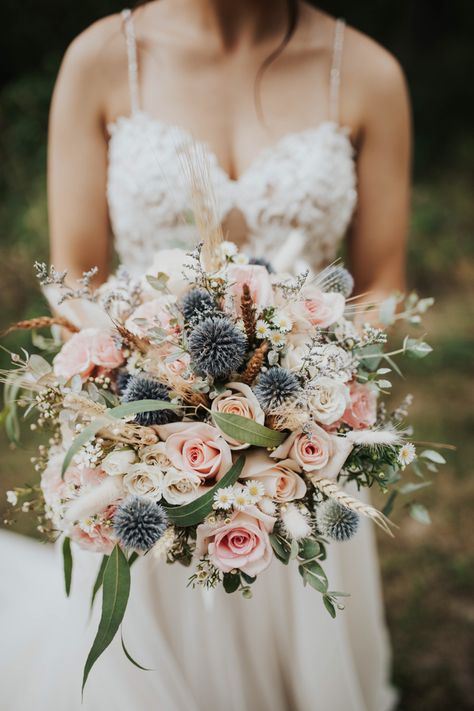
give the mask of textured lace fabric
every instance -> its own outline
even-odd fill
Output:
[[[232,180],[219,164],[217,158],[205,144],[197,144],[205,154],[219,215],[222,222],[233,209],[239,211],[246,225],[248,251],[257,256],[270,255],[283,246],[291,229],[303,231],[305,242],[302,258],[315,270],[333,260],[351,219],[356,201],[356,179],[353,149],[347,130],[332,121],[327,121],[314,128],[286,135],[273,146],[261,152],[238,180]],[[145,270],[156,250],[174,247],[191,248],[196,242],[196,231],[186,218],[191,208],[190,188],[181,153],[190,154],[197,146],[191,135],[182,129],[163,123],[141,111],[134,111],[131,116],[120,118],[110,125],[109,160],[107,194],[116,250],[122,263],[133,273]]]

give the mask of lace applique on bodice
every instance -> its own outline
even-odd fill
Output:
[[[232,210],[237,210],[245,222],[248,251],[257,256],[270,256],[284,244],[291,229],[301,230],[305,237],[305,247],[301,256],[314,269],[333,260],[351,219],[356,201],[356,177],[353,150],[347,130],[334,121],[327,121],[314,128],[286,135],[273,146],[261,152],[238,180],[232,180],[219,164],[216,155],[204,144],[197,144],[205,156],[220,218],[223,222]],[[192,248],[196,241],[196,230],[185,218],[191,207],[190,188],[180,155],[184,150],[189,154],[197,147],[190,133],[159,121],[138,109],[138,102],[136,53],[131,16],[127,15],[127,36],[132,106],[132,115],[119,118],[109,126],[110,137],[107,194],[116,250],[122,263],[132,272],[143,271],[149,264],[155,250],[172,247]],[[333,66],[331,84],[332,96],[338,88],[338,75]]]

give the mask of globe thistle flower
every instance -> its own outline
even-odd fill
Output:
[[[124,403],[134,402],[146,399],[170,401],[169,390],[167,386],[149,377],[138,375],[133,375],[129,379],[120,399]],[[134,421],[143,426],[161,425],[176,421],[180,418],[176,412],[170,409],[165,409],[161,410],[141,412],[136,414]]]
[[[266,268],[269,273],[274,273],[274,269],[269,261],[262,257],[253,257],[249,259],[249,264],[263,266]]]
[[[113,527],[119,541],[124,548],[146,552],[161,538],[167,529],[168,519],[165,509],[159,504],[144,497],[134,496],[128,498],[118,506],[113,519]]]
[[[244,333],[226,317],[208,317],[199,323],[192,331],[188,340],[189,349],[196,368],[200,374],[209,375],[215,378],[223,378],[239,368],[242,364],[245,356],[247,345],[247,339]]]
[[[183,298],[181,307],[184,317],[187,322],[194,320],[200,320],[208,315],[215,309],[215,304],[213,298],[205,289],[195,288],[186,293]]]
[[[354,279],[348,270],[341,266],[334,266],[328,270],[328,272],[325,278],[325,290],[331,292],[337,292],[342,294],[346,299],[350,296],[354,287]]]
[[[279,367],[273,367],[260,376],[258,384],[254,388],[254,392],[261,405],[264,410],[272,410],[278,408],[285,402],[295,397],[300,392],[300,385],[297,376],[287,369]]]
[[[328,499],[316,508],[316,521],[319,531],[324,535],[338,542],[342,542],[350,539],[357,531],[359,520],[359,515],[354,511],[332,499]]]
[[[116,379],[116,389],[118,394],[122,394],[126,387],[129,381],[132,376],[125,369],[121,369],[117,372]]]

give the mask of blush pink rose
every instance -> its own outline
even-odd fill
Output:
[[[91,552],[95,552],[110,555],[117,541],[112,525],[112,521],[116,508],[112,505],[107,507],[97,521],[90,525],[82,527],[78,525],[73,526],[68,532],[69,537],[80,547]]]
[[[54,370],[55,374],[68,380],[73,376],[78,375],[85,379],[91,374],[96,367],[111,369],[120,366],[124,360],[121,351],[117,349],[112,338],[108,333],[95,328],[85,329],[74,335],[64,344],[61,350],[54,359]]]
[[[306,484],[300,473],[301,468],[294,460],[286,459],[278,462],[272,459],[263,451],[256,450],[247,455],[240,479],[259,480],[264,486],[266,495],[270,497],[275,501],[282,503],[302,498],[305,494],[307,489]]]
[[[214,524],[205,523],[198,526],[197,530],[196,549],[198,556],[208,554],[211,561],[215,566],[224,572],[229,572],[234,569],[238,569],[250,576],[258,575],[270,565],[273,555],[269,536],[276,519],[264,514],[255,507],[249,507],[249,513],[237,512],[232,517],[230,523],[221,522]]]
[[[272,452],[270,456],[277,459],[293,459],[305,472],[316,473],[319,477],[334,478],[338,475],[346,460],[353,446],[346,438],[330,434],[317,425],[313,424],[309,433],[298,430],[290,434],[282,444]]]
[[[326,293],[313,286],[304,290],[303,299],[292,304],[291,307],[291,314],[295,322],[296,326],[303,330],[318,326],[322,328],[329,327],[340,319],[343,315],[345,308],[345,300],[342,294],[336,293]]]
[[[371,427],[375,424],[377,413],[377,395],[374,389],[367,384],[361,384],[354,382],[350,386],[350,402],[342,417],[342,421],[354,429],[365,429]]]
[[[209,479],[221,479],[232,466],[232,457],[230,447],[216,427],[202,423],[179,422],[160,426],[156,428],[161,439],[165,441],[165,453],[177,469],[196,473],[203,481]]]
[[[126,321],[125,325],[127,329],[136,335],[141,336],[145,335],[147,328],[150,328],[157,323],[166,331],[175,332],[176,328],[171,326],[171,321],[174,317],[173,311],[176,301],[176,296],[166,294],[156,298],[152,299],[142,304],[135,309]],[[136,322],[139,318],[147,321],[147,327]]]
[[[270,275],[266,268],[260,265],[242,265],[232,264],[228,266],[227,273],[229,284],[229,294],[233,296],[234,308],[237,314],[241,314],[241,305],[240,301],[244,284],[248,285],[253,302],[258,312],[264,308],[273,305],[274,301],[273,289]]]

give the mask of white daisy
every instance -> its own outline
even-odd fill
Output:
[[[214,495],[214,501],[213,508],[218,509],[227,510],[231,508],[234,502],[234,491],[232,487],[221,487]]]
[[[286,314],[282,313],[277,313],[272,317],[272,322],[280,331],[287,332],[291,330],[293,325],[292,322]]]
[[[269,336],[270,332],[268,326],[264,320],[260,319],[256,321],[256,337],[260,339],[266,338]]]
[[[239,253],[234,257],[233,262],[236,264],[244,265],[248,264],[249,260],[249,258],[246,254],[242,253]]]
[[[241,488],[241,490],[234,492],[234,498],[233,505],[234,509],[240,511],[244,511],[251,503],[249,495],[247,490]]]
[[[277,348],[283,347],[285,345],[286,341],[285,337],[283,333],[279,331],[274,331],[270,333],[269,339],[272,345],[273,346]]]
[[[265,488],[262,482],[257,480],[249,480],[246,485],[247,494],[251,504],[257,504],[261,500],[265,493]]]
[[[416,457],[416,451],[415,446],[411,443],[405,443],[400,449],[398,456],[398,460],[401,465],[405,467],[411,463]]]

